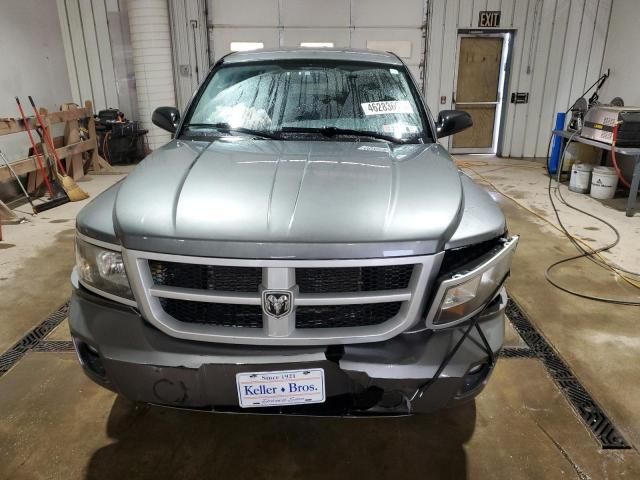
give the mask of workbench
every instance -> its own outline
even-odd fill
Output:
[[[633,157],[635,162],[630,188],[629,196],[627,201],[626,216],[630,217],[634,215],[640,181],[640,148],[619,147],[615,146],[615,154],[625,155]],[[612,146],[606,143],[584,138],[574,132],[563,130],[554,130],[553,134],[566,139],[572,138],[572,141],[595,147],[607,151],[611,151]]]

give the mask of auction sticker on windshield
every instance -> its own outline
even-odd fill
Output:
[[[240,407],[244,408],[321,403],[325,401],[324,369],[317,369],[262,372],[245,372],[236,374],[236,380]]]
[[[382,101],[378,102],[360,103],[365,115],[395,114],[400,113],[410,114],[414,112],[409,101],[403,100],[399,101]]]

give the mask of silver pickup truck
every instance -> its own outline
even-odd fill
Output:
[[[173,107],[159,107],[152,116],[155,124],[173,133],[174,139],[148,156],[128,177],[96,198],[78,214],[70,328],[79,360],[89,378],[133,401],[201,410],[344,415],[393,415],[436,410],[477,396],[491,374],[504,337],[505,282],[518,239],[508,236],[504,216],[490,196],[459,171],[437,139],[471,126],[471,117],[462,111],[443,111],[434,122],[407,67],[392,53],[331,49],[282,49],[229,54],[214,66],[182,115]]]

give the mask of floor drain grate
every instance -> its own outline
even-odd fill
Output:
[[[73,341],[51,341],[45,340],[38,343],[34,346],[32,350],[36,352],[69,352],[74,351]]]
[[[54,312],[41,323],[35,327],[23,337],[11,348],[5,352],[0,357],[0,377],[6,373],[11,368],[29,351],[36,348],[43,339],[67,317],[69,308],[69,303],[67,302]]]
[[[506,358],[537,358],[537,356],[533,350],[528,347],[510,347],[508,346],[503,348],[500,352],[499,356]]]
[[[514,327],[527,344],[531,353],[542,361],[545,367],[556,384],[582,419],[588,428],[593,432],[603,449],[627,449],[631,447],[604,412],[574,375],[570,368],[559,356],[555,350],[530,322],[517,304],[510,299],[506,308],[506,313]]]

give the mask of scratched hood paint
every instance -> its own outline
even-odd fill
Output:
[[[116,234],[126,247],[128,239],[170,238],[174,240],[199,240],[304,243],[348,243],[434,240],[442,246],[458,225],[463,206],[463,191],[459,173],[445,150],[438,145],[390,145],[378,142],[274,141],[237,137],[212,143],[173,141],[156,151],[136,168],[120,186],[115,203],[114,216]]]

